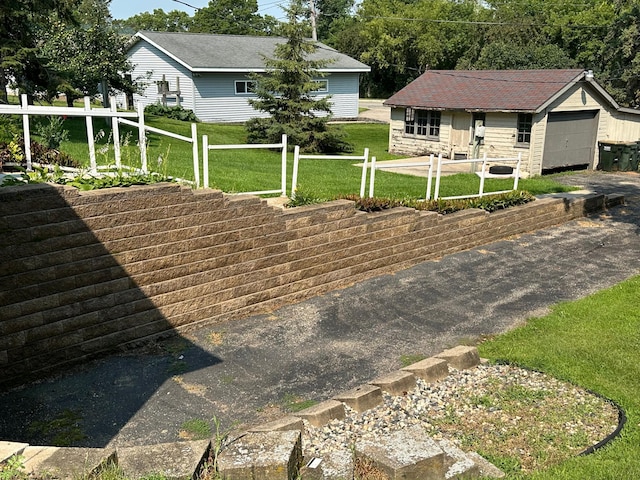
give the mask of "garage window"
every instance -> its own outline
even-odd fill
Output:
[[[438,139],[440,130],[441,114],[439,111],[418,110],[411,108],[407,108],[405,112],[405,134],[415,136],[423,136]]]
[[[518,114],[517,133],[517,144],[529,144],[531,140],[532,120],[532,114]]]

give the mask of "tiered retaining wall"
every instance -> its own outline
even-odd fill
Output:
[[[548,198],[493,214],[473,209],[445,216],[403,208],[368,214],[355,210],[351,201],[336,201],[320,205],[281,210],[254,196],[229,196],[217,191],[196,191],[173,184],[156,185],[81,192],[69,187],[46,185],[0,188],[0,384],[19,383],[126,345],[200,324],[217,322],[263,312],[368,278],[513,235],[565,222],[604,207],[605,199],[601,195],[573,200]]]

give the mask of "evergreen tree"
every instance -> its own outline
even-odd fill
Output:
[[[317,79],[323,75],[319,70],[328,65],[326,61],[308,59],[318,49],[317,44],[308,39],[310,29],[306,17],[307,13],[300,0],[293,0],[287,11],[288,24],[283,25],[283,32],[287,38],[287,42],[277,45],[273,59],[265,58],[266,73],[251,75],[255,86],[254,91],[258,98],[248,101],[255,109],[269,114],[269,118],[252,118],[246,124],[249,142],[256,143],[277,143],[283,134],[287,134],[290,145],[298,145],[305,151],[328,152],[351,151],[352,147],[345,141],[343,132],[327,125],[331,115],[331,104],[328,97],[320,97],[313,94],[320,88]]]

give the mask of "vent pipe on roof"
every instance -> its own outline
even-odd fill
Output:
[[[588,70],[584,72],[585,78],[586,80],[590,81],[594,79],[594,74],[592,70]]]

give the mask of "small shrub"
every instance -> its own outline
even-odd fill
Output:
[[[145,106],[145,114],[150,115],[162,116],[168,118],[183,121],[196,122],[200,121],[198,119],[192,110],[186,109],[181,106],[165,106],[159,103],[156,103]]]
[[[32,162],[41,164],[65,166],[78,168],[81,164],[67,154],[58,150],[46,146],[36,141],[31,141],[31,152]],[[8,143],[4,142],[0,144],[0,163],[4,164],[8,162],[18,163],[25,167],[24,138],[16,138]]]
[[[58,149],[63,141],[69,140],[69,132],[63,128],[64,122],[63,118],[59,116],[49,116],[37,121],[34,129],[34,133],[42,138],[44,142],[49,149]]]

